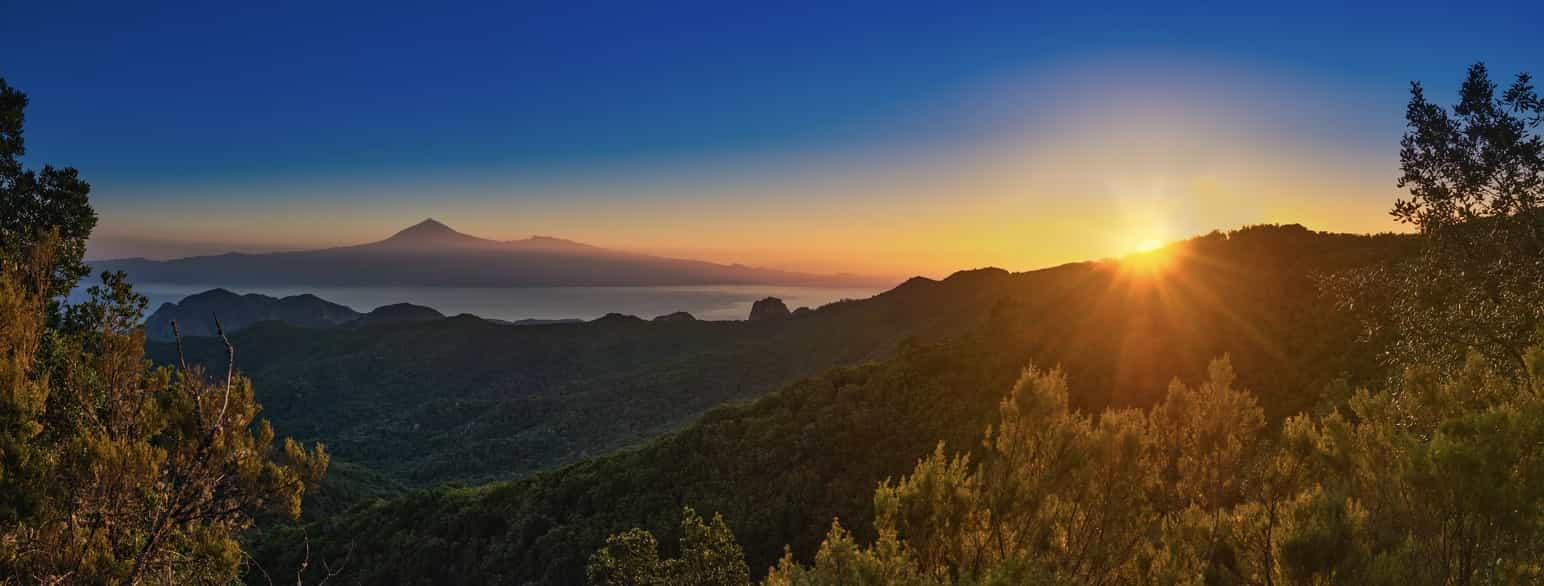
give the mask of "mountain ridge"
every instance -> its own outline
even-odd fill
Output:
[[[320,328],[333,327],[357,320],[364,315],[346,306],[328,301],[309,293],[278,298],[259,294],[239,294],[224,288],[216,288],[189,296],[176,303],[164,303],[145,320],[146,337],[153,340],[171,340],[178,334],[185,336],[210,336],[216,333],[215,317],[221,320],[220,326],[228,333],[233,333],[259,322],[277,320],[303,327]],[[173,331],[172,322],[177,323],[177,332]]]
[[[180,284],[219,283],[224,286],[280,285],[321,286],[440,286],[485,287],[758,285],[851,286],[892,285],[893,279],[849,274],[819,274],[660,256],[605,248],[551,236],[535,236],[517,240],[499,241],[462,233],[430,217],[376,242],[310,250],[264,253],[229,253],[164,260],[130,258],[89,261],[95,270],[124,270],[132,281]]]

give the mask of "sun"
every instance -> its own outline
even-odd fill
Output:
[[[1174,259],[1172,251],[1164,240],[1157,238],[1145,238],[1135,240],[1130,252],[1120,259],[1120,264],[1123,270],[1128,273],[1151,276],[1164,272]]]
[[[1135,253],[1148,253],[1163,247],[1165,243],[1161,239],[1153,238],[1139,239],[1131,251]]]

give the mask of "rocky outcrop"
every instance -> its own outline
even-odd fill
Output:
[[[659,322],[675,322],[696,321],[696,318],[690,313],[682,311],[675,312],[655,317],[652,321]]]
[[[615,312],[611,312],[603,316],[592,321],[591,323],[617,324],[628,323],[642,322],[642,319],[634,315]]]
[[[379,307],[347,325],[354,327],[393,323],[408,323],[438,320],[447,317],[440,312],[429,307],[407,303],[399,303]]]
[[[751,321],[763,321],[785,319],[790,316],[790,312],[786,305],[781,299],[774,297],[768,297],[755,302],[752,307],[748,319]]]

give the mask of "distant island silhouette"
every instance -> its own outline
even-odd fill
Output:
[[[193,337],[217,335],[217,325],[227,333],[235,333],[255,324],[270,321],[301,327],[316,329],[339,327],[355,328],[378,325],[421,322],[445,319],[449,316],[431,307],[409,303],[394,303],[363,313],[345,305],[326,300],[312,294],[304,294],[278,297],[254,293],[239,294],[222,288],[218,288],[187,296],[179,302],[162,303],[145,321],[147,339],[163,341],[172,340],[178,335]],[[505,320],[462,314],[495,324],[517,326],[583,323],[580,318]],[[174,321],[178,324],[175,331],[172,325]]]
[[[221,330],[230,335],[262,322],[277,322],[310,329],[357,328],[381,325],[426,322],[452,317],[428,306],[402,302],[384,305],[363,313],[348,306],[330,301],[309,293],[279,297],[255,293],[240,294],[223,288],[217,288],[187,296],[177,302],[164,302],[144,321],[147,339],[158,341],[170,341],[179,336],[192,337],[215,336]],[[778,320],[813,312],[808,307],[801,307],[802,312],[790,314],[780,298],[768,297],[755,303],[746,321]],[[463,313],[456,318],[471,318],[499,325],[522,326],[577,324],[587,321],[577,318],[504,320]],[[647,321],[661,323],[698,322],[697,318],[689,312],[677,311],[657,316]],[[613,312],[591,321],[598,323],[645,323],[643,319],[633,315]]]
[[[305,251],[252,254],[235,253],[164,260],[133,258],[91,261],[96,270],[124,270],[132,282],[237,286],[270,285],[524,287],[580,286],[794,285],[815,286],[869,286],[894,284],[887,279],[847,274],[824,275],[666,257],[607,249],[546,235],[517,240],[501,241],[467,235],[431,218],[402,230],[384,240],[365,244]]]

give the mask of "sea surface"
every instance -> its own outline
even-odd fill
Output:
[[[635,315],[646,319],[678,311],[685,311],[705,320],[745,320],[754,301],[770,296],[781,298],[790,310],[803,306],[813,308],[844,299],[863,299],[884,291],[880,288],[842,288],[746,285],[717,286],[603,287],[529,287],[503,288],[368,286],[350,287],[296,286],[225,287],[237,293],[256,293],[278,297],[309,293],[364,313],[383,305],[404,302],[431,307],[447,315],[470,313],[483,317],[508,320],[531,319],[597,318],[611,312]],[[212,289],[218,285],[191,285],[144,282],[134,284],[135,290],[149,299],[147,315],[165,302],[176,302],[189,295]],[[82,293],[78,291],[70,296],[77,299]]]

